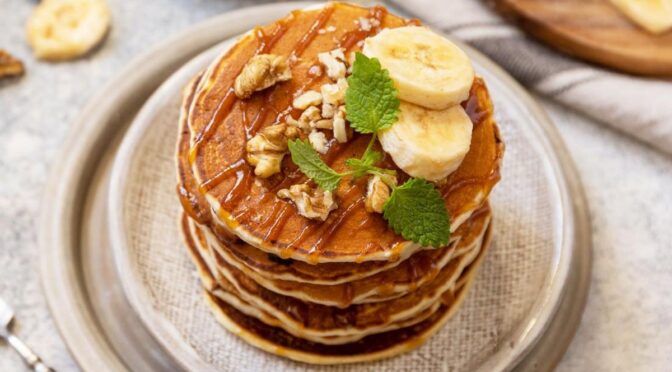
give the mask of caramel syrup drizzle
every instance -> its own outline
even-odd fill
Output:
[[[231,82],[226,94],[218,104],[204,129],[198,133],[190,150],[189,155],[189,159],[192,164],[195,160],[198,150],[202,143],[212,137],[220,125],[229,114],[233,105],[237,100],[233,87],[233,82]],[[259,43],[255,51],[254,55],[266,53],[273,47],[288,28],[287,22],[280,22],[269,37],[268,37],[260,27],[255,30],[255,35]],[[241,67],[236,75],[240,74],[243,67]]]

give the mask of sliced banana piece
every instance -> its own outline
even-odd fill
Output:
[[[27,36],[30,44],[38,58],[50,60],[60,60],[71,59],[83,55],[100,42],[105,35],[110,25],[110,13],[105,0],[43,0],[34,10],[27,23]]]
[[[383,30],[375,36],[366,39],[363,48],[363,53],[369,57],[375,57],[389,73],[395,84],[400,99],[431,109],[440,110],[456,105],[468,98],[470,89],[474,79],[474,71],[469,58],[458,46],[441,36],[424,27],[410,26]]]
[[[379,132],[379,140],[383,148],[392,158],[396,165],[409,175],[431,181],[440,181],[458,168],[470,148],[473,125],[469,117],[463,108],[457,105],[444,110],[431,110],[402,101],[400,105],[400,111],[397,122],[390,128]]]
[[[650,32],[656,34],[662,33],[672,28],[672,0],[610,0],[613,4],[623,12],[630,19],[641,27]]]

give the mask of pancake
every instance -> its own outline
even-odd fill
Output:
[[[191,225],[192,235],[204,234],[209,244],[209,250],[215,250],[227,262],[265,288],[277,293],[320,304],[344,308],[354,304],[383,301],[399,297],[433,280],[442,268],[446,266],[454,257],[459,256],[472,250],[477,244],[479,247],[490,218],[489,208],[486,204],[460,228],[461,236],[453,247],[419,252],[395,267],[368,277],[350,282],[329,285],[313,284],[287,280],[269,279],[252,270],[241,260],[231,253],[231,247],[246,243],[234,243],[228,244],[220,241],[205,229],[199,228],[193,222]]]
[[[226,279],[217,273],[210,271],[205,263],[205,259],[198,254],[208,254],[205,250],[198,248],[196,241],[191,236],[187,227],[188,219],[183,215],[182,224],[186,244],[192,254],[191,256],[199,268],[198,272],[204,287],[219,299],[247,315],[254,317],[271,326],[281,328],[294,336],[315,342],[334,345],[357,341],[372,332],[358,332],[351,335],[327,336],[315,335],[287,326],[276,317],[241,298],[240,292]],[[433,305],[413,316],[399,321],[388,324],[378,330],[381,332],[393,330],[419,323],[430,317],[441,306],[441,301],[437,301]],[[208,289],[209,283],[216,282],[212,289]],[[446,297],[450,291],[442,293],[442,298]],[[456,282],[459,286],[463,286],[459,282],[460,277]]]
[[[454,260],[442,270],[433,281],[413,292],[399,298],[387,301],[354,305],[344,309],[307,302],[275,293],[264,288],[225,262],[221,257],[216,255],[218,270],[215,276],[220,284],[225,280],[229,284],[233,285],[242,299],[260,309],[273,315],[282,321],[285,327],[290,327],[297,332],[318,336],[344,336],[356,334],[369,334],[379,332],[390,324],[414,317],[438,301],[443,293],[453,288],[464,268],[471,263],[479,252],[480,247]]]
[[[343,183],[335,193],[340,207],[324,222],[312,221],[298,215],[292,204],[276,197],[277,190],[306,179],[286,156],[281,173],[268,179],[254,178],[251,166],[243,160],[246,141],[260,129],[283,120],[286,115],[293,115],[289,102],[296,93],[325,82],[326,77],[310,77],[307,71],[314,64],[318,53],[335,49],[339,45],[351,51],[358,50],[357,41],[376,33],[379,28],[364,32],[352,22],[359,17],[379,18],[382,28],[403,26],[408,23],[376,6],[370,10],[350,4],[328,4],[319,10],[293,12],[290,16],[245,35],[233,47],[210,66],[196,87],[193,97],[185,103],[189,142],[188,146],[181,146],[178,156],[182,174],[193,172],[193,180],[181,183],[180,192],[185,210],[197,220],[219,224],[254,247],[283,258],[290,258],[310,263],[382,261],[393,261],[406,258],[422,247],[401,238],[390,229],[381,215],[367,213],[364,208],[365,182]],[[479,78],[474,81],[470,97],[463,105],[474,123],[471,148],[461,165],[440,188],[451,217],[451,228],[454,232],[487,198],[490,191],[499,178],[499,169],[503,148],[492,114],[492,107],[485,83]],[[288,55],[295,53],[296,61],[292,66],[292,80],[275,86],[244,101],[236,99],[231,87],[238,73],[251,56],[261,52]],[[323,159],[337,171],[343,171],[346,158],[360,157],[369,141],[369,136],[356,133],[350,142],[340,145],[330,138],[330,147]],[[321,28],[334,26],[336,31],[328,33],[316,32]],[[389,157],[382,161],[387,168],[396,168]]]
[[[422,345],[446,323],[456,312],[473,282],[474,276],[489,245],[490,233],[489,230],[479,256],[467,269],[458,282],[457,289],[445,296],[438,310],[425,320],[412,326],[388,332],[367,336],[358,341],[341,345],[329,345],[303,340],[275,327],[269,326],[256,318],[248,316],[206,291],[205,298],[211,310],[222,326],[257,348],[273,354],[301,362],[313,364],[338,364],[368,362],[398,355],[412,350]]]

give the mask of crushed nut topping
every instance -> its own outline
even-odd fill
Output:
[[[320,90],[322,97],[322,102],[336,106],[344,103],[345,95],[348,87],[347,78],[339,78],[335,84],[326,84],[322,85]]]
[[[390,187],[382,180],[380,176],[374,176],[369,179],[367,187],[367,195],[365,201],[365,206],[366,210],[370,213],[376,212],[378,213],[382,213],[385,202],[390,198]]]
[[[242,99],[249,98],[254,92],[266,89],[274,85],[278,82],[289,81],[292,77],[291,71],[285,57],[271,54],[260,54],[251,58],[237,77],[234,83],[234,89],[236,96]]]
[[[278,197],[285,199],[290,199],[295,205],[300,215],[310,219],[317,219],[325,221],[331,211],[337,208],[337,204],[334,200],[331,192],[322,190],[321,188],[312,188],[305,184],[292,185],[289,189],[282,189],[277,192]]]
[[[311,90],[304,93],[297,97],[293,101],[293,107],[301,110],[305,110],[310,106],[317,106],[322,102],[323,98],[321,94],[316,91]]]
[[[313,123],[314,127],[318,129],[333,129],[333,120],[329,119],[322,119]]]
[[[331,79],[336,80],[345,77],[346,70],[345,61],[345,57],[342,48],[338,48],[333,50],[329,52],[325,52],[318,54],[318,60],[325,66],[327,70],[327,74]]]
[[[24,66],[22,62],[4,50],[0,49],[0,78],[7,77],[16,76],[21,76],[24,72]]]
[[[343,143],[347,142],[348,138],[346,126],[346,120],[345,122],[346,115],[345,106],[339,106],[334,116],[333,121],[333,133],[334,137],[338,142]]]
[[[288,140],[298,138],[299,136],[299,129],[284,123],[267,127],[263,129],[247,142],[246,148],[247,152],[247,159],[250,164],[255,167],[255,175],[266,178],[281,171],[281,162],[288,149],[287,144]]]
[[[335,110],[334,105],[324,102],[323,101],[321,113],[323,118],[331,118],[334,116]]]
[[[309,131],[313,127],[315,122],[321,119],[320,110],[314,106],[310,106],[302,113],[298,121],[300,128],[305,131]]]
[[[308,139],[313,148],[318,152],[325,155],[328,150],[327,141],[325,134],[321,132],[314,130],[308,135]]]

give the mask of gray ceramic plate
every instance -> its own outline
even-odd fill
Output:
[[[187,61],[221,41],[241,33],[258,24],[267,22],[293,9],[304,7],[306,3],[283,3],[251,8],[225,14],[200,24],[169,40],[137,59],[95,97],[83,111],[70,139],[62,161],[56,169],[48,190],[52,207],[43,216],[40,243],[42,247],[42,272],[45,292],[62,335],[80,365],[86,370],[164,370],[199,369],[198,360],[180,345],[179,337],[163,338],[165,331],[148,321],[147,316],[137,317],[138,299],[131,307],[120,283],[129,280],[129,275],[119,278],[112,261],[110,241],[121,239],[117,231],[111,240],[107,216],[107,205],[110,165],[116,155],[120,138],[125,135],[129,124],[153,91]],[[538,370],[552,368],[562,355],[573,335],[585,303],[590,267],[590,233],[584,197],[575,171],[556,132],[539,106],[507,74],[477,52],[470,50],[471,55],[489,80],[494,80],[515,99],[515,103],[531,125],[526,130],[537,139],[557,190],[562,223],[558,228],[562,238],[553,262],[553,278],[526,329],[522,330],[516,350],[499,350],[492,366],[502,369]]]

